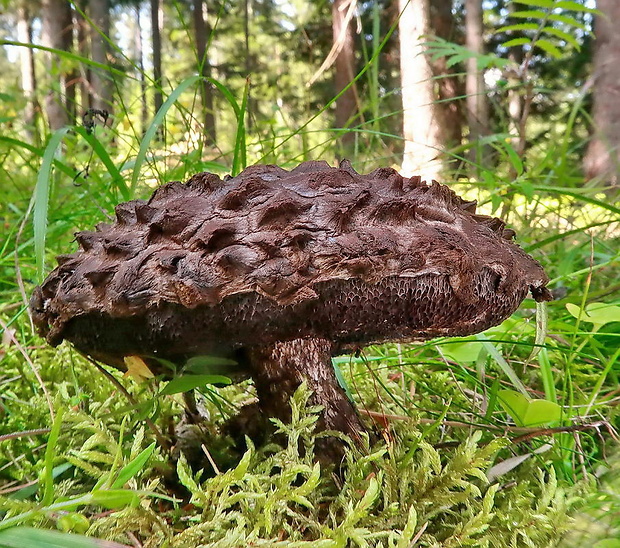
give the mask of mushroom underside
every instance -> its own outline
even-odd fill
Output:
[[[447,276],[428,274],[414,278],[392,277],[373,284],[357,279],[323,282],[313,286],[319,298],[283,306],[257,293],[231,295],[215,306],[204,305],[191,309],[172,303],[161,303],[138,315],[115,317],[98,312],[92,312],[73,317],[64,324],[55,344],[64,338],[73,343],[81,352],[116,367],[124,368],[123,357],[136,354],[146,359],[156,372],[165,372],[154,358],[161,358],[181,365],[194,356],[208,355],[241,359],[246,349],[297,339],[318,338],[330,341],[333,353],[346,352],[369,344],[390,341],[424,340],[442,336],[464,336],[484,330],[501,322],[516,309],[529,290],[525,286],[507,295],[497,291],[497,275],[484,269],[474,280],[477,296],[475,301],[463,304],[453,292]]]
[[[313,392],[312,402],[324,408],[318,428],[341,431],[354,438],[364,429],[355,409],[337,381],[331,362],[331,355],[360,348],[368,344],[386,341],[424,340],[440,336],[465,336],[498,324],[516,309],[529,289],[525,286],[507,295],[498,290],[498,275],[485,268],[472,281],[475,287],[476,301],[463,304],[454,292],[446,275],[427,274],[413,278],[399,277],[386,278],[377,283],[368,283],[359,279],[337,280],[316,284],[313,288],[319,298],[283,307],[258,293],[231,295],[215,306],[201,306],[191,309],[173,303],[161,303],[141,315],[114,317],[99,313],[82,314],[67,321],[61,336],[70,341],[82,352],[115,367],[124,368],[124,356],[141,355],[155,372],[166,373],[157,357],[180,366],[193,356],[210,355],[236,359],[239,363],[235,378],[251,375],[256,387],[263,416],[290,419],[290,397],[304,380]]]

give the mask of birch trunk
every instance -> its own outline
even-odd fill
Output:
[[[432,68],[423,46],[430,29],[430,13],[429,0],[399,0],[401,15],[399,23],[401,72],[403,111],[403,130],[405,142],[402,172],[404,176],[419,175],[426,179],[439,179],[443,168],[442,153],[445,145],[444,126],[440,108],[434,102],[436,98]]]

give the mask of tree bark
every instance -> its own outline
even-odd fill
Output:
[[[430,30],[430,11],[429,0],[398,0],[402,16],[399,21],[400,55],[403,110],[403,129],[405,144],[402,170],[403,176],[419,175],[426,179],[438,179],[443,168],[442,153],[445,147],[445,124],[441,111],[436,102],[432,68],[423,45]]]
[[[91,57],[93,61],[105,65],[110,64],[108,43],[104,37],[110,37],[110,27],[109,0],[89,0],[89,11],[93,23],[97,28],[91,30]],[[91,86],[93,99],[92,108],[105,110],[111,113],[113,109],[113,91],[114,85],[112,72],[101,68],[93,67],[91,70]]]
[[[161,31],[163,24],[163,14],[161,9],[160,0],[150,0],[151,14],[152,51],[153,77],[155,90],[154,93],[154,105],[155,113],[157,113],[163,104],[162,83],[161,45]]]
[[[201,95],[203,114],[203,133],[205,144],[213,146],[216,144],[216,133],[213,98],[212,86],[207,78],[211,77],[211,68],[208,56],[207,47],[211,33],[211,30],[207,23],[204,12],[204,0],[193,0],[193,16],[198,67],[198,71],[204,79],[201,86]]]
[[[430,61],[435,79],[435,85],[439,100],[437,106],[442,112],[442,118],[444,122],[444,137],[447,145],[453,146],[461,143],[463,128],[463,116],[462,99],[464,90],[455,67],[448,67],[446,57],[441,57]],[[453,0],[430,0],[430,31],[438,37],[451,42],[462,43],[462,37],[458,29],[453,13]]]
[[[335,59],[335,91],[338,95],[352,82],[355,72],[354,34],[352,24],[352,12],[354,4],[353,0],[334,0],[332,7],[332,21],[333,43],[338,52]],[[335,125],[339,128],[345,128],[351,125],[357,110],[355,83],[346,92],[337,99],[335,113]],[[345,150],[348,154],[355,140],[355,133],[347,132],[339,140]]]
[[[26,47],[20,47],[21,86],[26,102],[24,113],[24,129],[28,140],[32,143],[38,143],[37,114],[39,110],[39,106],[36,99],[36,77],[33,52],[32,48]],[[27,1],[23,0],[18,6],[17,33],[17,38],[19,42],[26,44],[32,44],[32,22]]]
[[[617,189],[619,184],[620,165],[620,35],[614,25],[620,18],[620,3],[616,0],[597,0],[597,7],[603,14],[596,16],[595,28],[594,79],[594,98],[593,113],[594,135],[589,144],[584,160],[584,169],[587,179],[596,179]]]
[[[487,163],[488,147],[482,147],[478,141],[489,134],[489,110],[483,71],[477,68],[476,58],[469,58],[466,64],[466,99],[467,121],[469,129],[470,159],[474,164],[483,166]],[[477,54],[484,54],[482,0],[465,0],[466,15],[465,19],[466,35],[466,45],[469,50]]]
[[[78,0],[76,12],[77,40],[78,53],[85,58],[90,58],[90,39],[91,29],[84,15],[86,13],[88,5],[88,0]],[[91,106],[93,101],[92,97],[91,80],[91,70],[88,64],[80,63],[80,106],[82,116]]]
[[[64,74],[65,92],[65,102],[67,114],[70,123],[75,123],[76,117],[76,91],[79,80],[78,72],[76,68],[73,68]],[[69,1],[63,3],[63,32],[62,36],[63,46],[63,50],[70,52],[74,51],[75,39],[74,9]]]
[[[524,83],[517,75],[511,75],[508,79],[508,100],[509,130],[510,134],[514,136],[512,140],[513,146],[518,150],[522,148],[522,143],[525,143],[525,137],[522,133],[522,129],[521,125],[523,112],[523,91]],[[514,64],[519,66],[523,63],[524,57],[523,45],[509,47],[508,57]],[[511,15],[517,9],[514,3],[512,2],[508,4],[508,11]]]
[[[52,84],[45,99],[45,106],[49,126],[52,132],[68,124],[68,119],[65,100],[66,80],[61,68],[60,57],[57,53],[46,52],[46,68],[52,79]],[[42,21],[42,42],[44,46],[62,51],[66,43],[64,35],[66,31],[64,14],[67,4],[66,0],[43,0],[41,5]]]
[[[134,44],[136,61],[138,66],[139,74],[141,96],[144,98],[147,92],[146,76],[144,68],[144,54],[142,30],[140,19],[141,6],[139,3],[136,7],[136,27],[134,30]],[[148,121],[148,102],[144,100],[141,102],[140,127],[142,134],[146,132]]]
[[[255,101],[252,94],[251,79],[252,74],[254,70],[254,62],[252,58],[250,44],[250,20],[252,17],[252,7],[251,0],[243,0],[243,17],[244,39],[244,49],[245,73],[246,81],[248,85],[247,90],[247,105],[246,109],[248,114],[246,117],[246,124],[248,128],[252,127],[253,120],[258,114],[259,110],[258,101]]]

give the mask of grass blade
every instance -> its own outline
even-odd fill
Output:
[[[543,384],[546,400],[556,403],[557,401],[557,396],[553,374],[548,352],[546,348],[542,347],[538,355],[538,359],[540,367],[540,372]]]
[[[42,499],[42,505],[48,505],[52,502],[54,494],[53,481],[54,483],[53,468],[53,464],[57,442],[59,437],[62,423],[63,412],[63,408],[59,407],[48,439],[44,459],[45,465],[43,486],[44,484],[44,493]]]
[[[16,527],[0,532],[0,545],[4,548],[20,548],[29,547],[46,548],[129,548],[125,545],[110,541],[57,531],[49,530],[44,530],[28,527]]]
[[[112,484],[111,489],[119,489],[141,470],[142,470],[144,466],[156,448],[156,443],[153,442],[130,462],[120,470],[116,479]]]
[[[65,127],[53,133],[47,146],[44,152],[41,167],[38,174],[37,181],[34,193],[34,211],[33,216],[35,259],[36,264],[38,281],[41,282],[43,278],[48,215],[52,168],[54,158],[63,138],[71,128]]]
[[[611,357],[606,364],[602,372],[601,372],[593,390],[585,415],[588,415],[592,406],[596,403],[596,400],[603,386],[603,384],[612,368],[620,356],[620,347]]]
[[[245,116],[247,108],[247,104],[249,93],[249,78],[247,78],[245,86],[241,106],[237,115],[237,127],[234,153],[232,171],[232,175],[235,176],[239,174],[246,166],[247,162],[246,155],[246,141],[245,120]]]
[[[232,107],[237,123],[237,127],[233,160],[231,172],[233,176],[237,174],[247,166],[246,151],[246,140],[245,117],[249,95],[249,79],[246,80],[241,107],[238,103],[233,93],[224,85],[220,82],[212,78],[207,78],[207,81],[217,88]]]
[[[514,387],[526,397],[529,398],[527,390],[513,369],[504,358],[490,340],[486,338],[483,334],[480,334],[475,336],[480,340],[481,340],[484,347],[493,358],[512,383]]]
[[[199,75],[195,75],[187,78],[176,87],[166,100],[153,119],[146,132],[140,144],[140,147],[134,165],[130,188],[130,197],[134,197],[142,166],[151,143],[164,119],[167,113],[177,100],[182,93],[189,87],[193,85],[201,79]]]
[[[32,49],[57,55],[77,65],[83,64],[88,67],[97,68],[101,70],[124,79],[136,79],[124,70],[120,70],[106,63],[101,63],[94,61],[90,58],[81,56],[65,50],[29,43],[0,39],[0,46],[9,46]]]
[[[578,200],[580,200],[599,207],[610,212],[620,215],[620,207],[613,204],[592,198],[585,194],[586,191],[581,191],[569,188],[559,187],[548,187],[540,185],[533,185],[532,189],[538,192],[545,193],[553,192],[559,195],[569,196]]]
[[[21,140],[5,136],[0,135],[0,143],[6,143],[9,148],[22,148],[36,155],[41,156],[41,149],[33,145]],[[60,162],[56,159],[54,159],[53,164],[54,167],[72,179],[76,174],[75,170],[66,165],[62,162]]]
[[[103,163],[107,170],[112,180],[112,184],[118,188],[124,200],[126,201],[130,200],[131,196],[130,188],[127,185],[123,177],[105,148],[94,134],[90,133],[84,128],[80,127],[76,127],[75,130],[91,147]]]

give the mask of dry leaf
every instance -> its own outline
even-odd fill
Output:
[[[124,362],[127,368],[126,374],[134,378],[137,382],[141,382],[147,379],[153,378],[155,376],[141,357],[137,356],[124,356]]]

